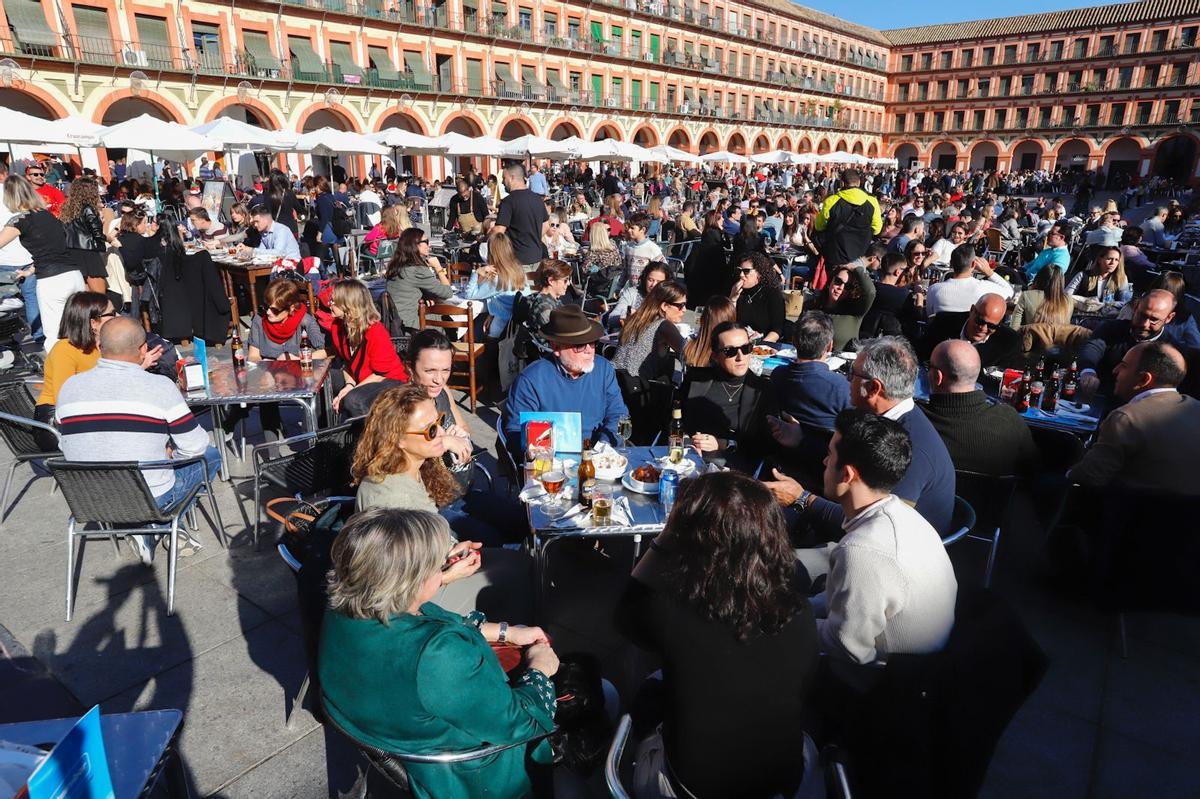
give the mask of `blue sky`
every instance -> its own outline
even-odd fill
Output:
[[[879,29],[895,28],[972,20],[1102,5],[1107,3],[1092,1],[1072,2],[1068,0],[1008,0],[1002,7],[988,4],[886,2],[882,0],[859,0],[849,3],[838,0],[800,0],[802,4],[856,23]]]

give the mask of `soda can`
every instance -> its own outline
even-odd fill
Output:
[[[667,469],[662,472],[660,479],[660,501],[669,515],[674,503],[677,490],[680,479],[679,473],[675,470]]]

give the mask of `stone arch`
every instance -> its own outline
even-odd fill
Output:
[[[670,131],[667,140],[667,145],[688,151],[692,151],[692,139],[688,132],[682,127],[677,127]]]
[[[582,138],[581,131],[575,122],[565,119],[560,119],[550,125],[548,138],[557,141],[573,137]]]
[[[775,149],[785,151],[791,151],[792,145],[790,137],[786,135],[783,135],[777,140]]]
[[[428,135],[428,129],[425,122],[417,114],[410,111],[404,110],[398,106],[392,109],[383,111],[374,129],[378,131],[395,128],[423,135]]]
[[[834,150],[837,152],[847,152],[847,143],[845,139],[839,139],[836,144]]]
[[[832,151],[828,139],[823,138],[818,141],[816,150],[817,154],[826,154]]]
[[[527,135],[536,135],[536,130],[533,122],[527,118],[519,115],[512,115],[498,123],[496,137],[504,141],[509,141]]]
[[[746,154],[746,143],[745,138],[742,133],[735,131],[728,138],[725,149],[730,152],[738,154]]]
[[[255,99],[240,101],[235,97],[221,99],[207,112],[207,122],[222,118],[228,118],[270,131],[279,131],[282,127],[274,111],[263,103]],[[268,154],[246,150],[235,150],[216,154],[217,160],[225,171],[243,176],[249,179],[256,175],[266,174],[270,171],[272,160]],[[281,167],[287,163],[280,155],[276,161]],[[226,157],[231,158],[230,162],[225,162]]]
[[[995,142],[988,140],[977,142],[971,149],[970,154],[969,168],[975,170],[981,169],[994,170],[998,168],[999,148]]]
[[[861,141],[856,141],[852,146],[851,151],[852,153],[861,155],[863,152],[863,145]]]
[[[867,157],[872,158],[877,158],[879,152],[877,143],[872,142],[869,146],[866,153]]]
[[[1155,146],[1151,163],[1151,174],[1166,177],[1175,178],[1180,185],[1187,185],[1196,173],[1197,153],[1200,147],[1196,136],[1191,134],[1179,134],[1162,139]]]
[[[799,153],[807,153],[813,151],[813,145],[811,141],[808,137],[803,137],[798,140],[796,151]]]
[[[1015,143],[1011,149],[1010,170],[1038,169],[1042,167],[1042,162],[1046,149],[1041,141],[1036,139],[1024,139]]]
[[[1088,169],[1088,161],[1092,148],[1090,142],[1081,138],[1072,138],[1064,141],[1055,148],[1053,154],[1056,167],[1065,167],[1072,170],[1082,171]]]
[[[930,149],[929,165],[936,169],[956,169],[957,161],[960,154],[960,149],[956,143],[950,140],[943,140],[933,144]]]
[[[608,139],[614,139],[618,141],[624,141],[623,135],[618,125],[614,122],[601,122],[593,131],[591,137],[591,141],[600,141]]]
[[[710,129],[704,132],[699,139],[698,146],[698,154],[702,155],[719,150],[720,146],[718,137],[716,132]]]
[[[1119,176],[1122,185],[1134,176],[1140,174],[1140,169],[1143,156],[1143,144],[1133,137],[1124,136],[1113,139],[1104,147],[1103,167],[1107,182],[1111,185]]]
[[[754,139],[753,148],[753,153],[761,153],[769,151],[771,149],[769,140],[766,135],[761,135],[761,134]]]
[[[360,132],[357,120],[337,106],[321,103],[308,107],[299,117],[296,130],[301,134],[327,127],[350,132]],[[313,174],[331,176],[335,174],[334,165],[340,165],[348,176],[365,175],[366,171],[363,167],[363,159],[360,155],[349,153],[340,153],[334,156],[323,156],[309,155],[303,156],[312,164]]]
[[[167,98],[152,92],[143,92],[135,96],[129,89],[111,94],[102,101],[94,113],[93,121],[105,125],[115,124],[147,114],[162,120],[183,123],[185,116]]]
[[[453,132],[472,137],[478,137],[483,135],[484,126],[480,120],[472,114],[460,113],[446,119],[442,126],[441,134]]]
[[[903,168],[908,168],[914,160],[919,160],[919,149],[914,143],[908,142],[897,144],[893,152],[893,157],[897,159],[898,165]]]
[[[26,85],[20,88],[14,87],[6,87],[0,88],[0,107],[5,108],[49,120],[54,120],[65,117],[67,113],[57,101],[47,95],[36,87]]]
[[[643,147],[653,147],[659,145],[658,133],[654,128],[648,125],[641,125],[633,133],[632,142]]]

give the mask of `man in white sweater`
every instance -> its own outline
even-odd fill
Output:
[[[953,274],[947,279],[929,286],[925,302],[927,315],[932,316],[942,312],[966,312],[985,294],[997,294],[1006,300],[1014,294],[1010,284],[994,272],[986,259],[976,256],[973,246],[969,244],[961,244],[951,252],[949,263]],[[974,277],[974,270],[984,275],[983,281]]]
[[[904,475],[911,459],[910,436],[898,422],[862,411],[847,410],[838,415],[825,463],[824,492],[827,498],[840,502],[843,509],[845,535],[832,551],[823,610],[817,601],[818,627],[823,649],[832,656],[863,665],[885,659],[892,653],[923,654],[941,650],[953,629],[957,587],[953,569],[939,535],[919,513],[889,491]]]

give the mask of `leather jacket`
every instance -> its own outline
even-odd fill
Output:
[[[93,207],[86,206],[79,217],[65,224],[68,249],[77,249],[96,252],[104,252],[107,248],[107,243],[100,217]]]

